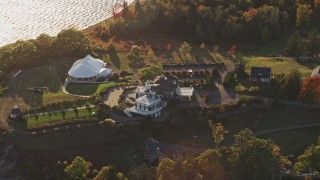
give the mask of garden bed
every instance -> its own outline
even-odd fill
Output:
[[[28,117],[27,120],[27,128],[30,129],[37,127],[39,127],[44,124],[49,125],[47,124],[54,123],[60,121],[69,120],[84,117],[93,117],[92,112],[96,112],[96,108],[82,108],[84,109],[80,109],[74,110],[76,109],[71,110],[57,111],[53,113],[42,113],[41,115],[37,115],[32,117]]]

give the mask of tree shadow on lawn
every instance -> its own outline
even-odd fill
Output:
[[[196,52],[195,53],[195,57],[197,54],[199,58],[196,58],[196,62],[199,63],[206,63],[206,61],[213,62],[215,62],[216,61],[211,54],[207,51],[198,51]]]
[[[146,65],[143,58],[141,57],[137,57],[139,58],[134,58],[130,60],[129,64],[128,64],[130,68],[138,68],[138,69],[142,68]]]
[[[302,62],[298,60],[295,61],[297,61],[299,65],[303,66],[311,70],[312,70],[317,67],[319,66],[320,61],[314,61],[306,62]]]
[[[120,59],[117,53],[118,52],[110,52],[109,55],[110,59],[114,65],[118,68],[120,68]]]

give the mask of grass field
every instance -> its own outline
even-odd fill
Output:
[[[21,73],[15,78],[10,80],[8,84],[9,91],[0,98],[0,113],[0,121],[6,121],[6,118],[13,106],[18,104],[22,109],[28,109],[32,107],[38,107],[43,105],[50,104],[55,102],[68,101],[78,99],[77,97],[72,96],[64,94],[61,89],[65,79],[68,70],[71,66],[75,59],[60,59],[55,62],[50,63],[50,65],[27,69],[22,69]],[[42,93],[37,93],[32,90],[36,87],[42,87],[48,89]]]
[[[17,97],[21,97],[25,103],[29,106],[35,107],[56,102],[67,100],[73,100],[77,98],[70,96],[63,93],[62,92],[61,88],[63,84],[66,77],[67,72],[69,68],[69,64],[65,64],[63,65],[49,66],[45,66],[24,70],[13,80],[10,87],[11,95]],[[48,90],[42,93],[36,93],[31,89],[35,87],[44,87]]]
[[[92,129],[70,130],[66,132],[55,133],[48,135],[36,137],[29,136],[18,134],[14,135],[13,141],[20,147],[24,149],[57,149],[62,148],[81,147],[94,144],[101,143],[105,143],[110,141],[114,142],[119,141],[119,143],[125,138],[132,136],[127,133],[117,133],[113,132],[111,128],[101,129]]]
[[[122,82],[111,82],[102,84],[92,83],[76,83],[72,82],[67,85],[66,90],[68,92],[71,94],[88,96],[92,95],[97,94],[101,91],[106,88],[113,87],[119,85],[124,85],[128,83]]]
[[[34,117],[31,117],[27,118],[27,128],[32,128],[37,126],[38,125],[47,123],[51,123],[64,120],[73,119],[77,118],[78,117],[83,117],[92,116],[92,112],[96,112],[96,108],[87,108],[83,109],[79,109],[78,111],[78,115],[77,116],[74,110],[65,112],[65,116],[64,118],[61,112],[57,113],[54,113],[50,115],[47,114],[39,115],[38,118]]]
[[[320,134],[320,129],[319,127],[315,127],[313,128],[307,128],[303,129],[291,130],[275,133],[273,133],[265,135],[260,136],[261,138],[270,139],[274,141],[281,149],[281,154],[286,155],[292,154],[296,156],[302,154],[307,147],[318,142],[318,138]]]
[[[289,31],[280,37],[275,40],[265,44],[262,46],[258,48],[254,51],[253,50],[252,55],[257,56],[268,56],[272,54],[274,54],[283,53],[285,49],[286,45],[287,42],[291,35],[294,31],[295,30],[291,30]]]
[[[251,67],[268,67],[272,68],[272,73],[283,73],[287,74],[291,72],[291,70],[296,69],[300,71],[303,78],[304,77],[310,77],[311,73],[314,68],[318,66],[316,63],[309,63],[301,64],[297,62],[294,58],[287,57],[283,57],[281,61],[277,61],[275,57],[257,57],[253,56],[249,57],[244,56],[244,60],[246,64],[246,70],[249,74],[251,70]]]
[[[221,122],[226,129],[230,130],[231,133],[236,133],[245,127],[249,127],[255,131],[258,131],[297,125],[302,124],[314,123],[319,122],[320,111],[314,111],[308,112],[301,108],[285,108],[287,109],[276,111],[272,110],[258,113],[259,112],[249,112],[241,114],[233,115],[226,117],[216,119]],[[315,143],[316,139],[320,132],[320,128],[305,128],[307,129],[302,129],[285,131],[277,133],[272,133],[261,136],[262,138],[271,139],[275,141],[277,145],[279,145],[285,154],[294,154],[296,155],[300,153],[310,145]],[[227,140],[231,140],[230,136]]]

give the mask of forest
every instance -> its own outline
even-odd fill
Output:
[[[150,34],[159,33],[177,36],[187,36],[189,41],[213,43],[228,41],[237,42],[243,42],[264,43],[275,39],[287,32],[292,28],[304,30],[319,27],[320,0],[308,0],[304,1],[284,0],[275,1],[259,0],[254,1],[250,0],[232,0],[228,1],[216,0],[180,0],[176,1],[168,0],[151,0],[141,3],[137,1],[134,6],[129,6],[124,2],[123,9],[120,13],[115,13],[113,20],[110,21],[109,26],[98,30],[101,36],[106,38],[111,35],[126,36],[132,36],[132,34]]]

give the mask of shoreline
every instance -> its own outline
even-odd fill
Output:
[[[37,29],[33,30],[34,33],[30,33],[23,35],[26,37],[21,37],[9,36],[7,36],[12,38],[4,38],[2,41],[5,43],[3,44],[0,43],[0,48],[16,43],[18,41],[25,41],[34,40],[38,38],[41,34],[46,34],[52,37],[56,37],[58,33],[60,33],[62,30],[67,29],[71,27],[74,27],[80,31],[85,34],[87,32],[91,29],[95,27],[100,23],[105,21],[113,17],[113,8],[116,3],[122,3],[122,1],[114,0],[116,1],[112,1],[113,5],[103,11],[99,11],[103,12],[108,15],[104,17],[102,16],[94,16],[98,18],[96,22],[86,22],[85,20],[72,22],[71,23],[66,21],[69,24],[64,26],[67,26],[63,28],[58,28],[61,26],[54,26],[57,27],[55,34],[55,30],[49,32],[48,29],[43,29],[38,31]],[[133,3],[134,5],[135,0],[125,0],[128,4],[130,7]],[[55,22],[51,22],[49,23],[45,23],[49,26],[54,25]],[[84,23],[79,23],[79,22],[83,22]],[[9,41],[13,40],[12,41],[12,42]],[[79,25],[74,25],[77,24]]]

